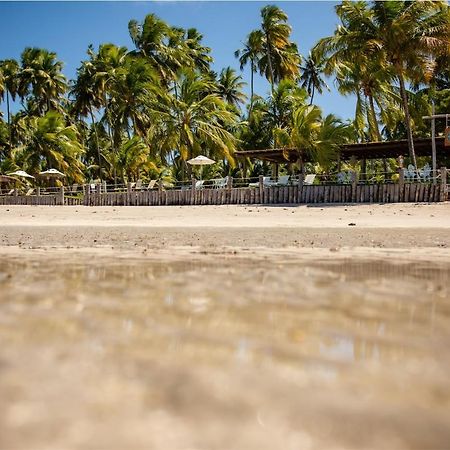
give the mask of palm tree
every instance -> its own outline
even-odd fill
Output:
[[[99,110],[102,105],[103,93],[99,87],[99,83],[97,83],[95,67],[92,61],[83,61],[81,65],[77,70],[77,79],[72,83],[69,97],[73,99],[71,107],[71,113],[77,117],[85,117],[90,116],[91,123],[95,138],[97,158],[97,162],[99,170],[100,180],[101,178],[101,169],[102,165],[100,147],[95,118],[94,111]]]
[[[263,50],[262,41],[263,43],[263,35],[261,30],[254,30],[248,35],[243,48],[235,51],[235,57],[239,58],[240,68],[241,72],[247,64],[250,63],[251,76],[250,87],[250,102],[249,113],[252,108],[253,99],[254,95],[254,74],[257,70],[259,60],[262,54]]]
[[[240,103],[245,103],[246,97],[242,90],[245,84],[242,80],[242,77],[236,74],[235,70],[230,67],[225,67],[221,72],[217,84],[217,88],[219,96],[228,103],[233,106],[238,107]]]
[[[134,137],[124,142],[119,149],[115,162],[118,171],[123,181],[128,180],[133,180],[137,181],[140,177],[141,171],[157,170],[155,163],[150,160],[149,153],[149,148],[139,136],[134,136]]]
[[[42,169],[54,168],[63,172],[72,182],[81,183],[83,180],[83,165],[80,158],[84,150],[79,141],[79,137],[78,132],[75,126],[66,126],[63,116],[55,111],[51,111],[46,113],[43,117],[29,117],[27,121],[27,134],[23,145],[13,150],[14,156],[26,170],[33,174],[38,174]]]
[[[400,91],[405,117],[409,150],[415,167],[417,167],[408,101],[407,92],[405,85],[407,79],[418,80],[416,79],[426,80],[431,77],[433,69],[431,57],[450,53],[450,10],[447,1],[423,1],[419,2],[401,1],[388,1],[386,2],[374,2],[372,7],[373,11],[373,19],[377,28],[371,44],[378,49],[392,67],[399,83]]]
[[[301,68],[302,73],[300,78],[301,82],[301,86],[306,89],[310,98],[310,105],[312,105],[314,97],[316,91],[320,94],[322,94],[324,89],[330,90],[328,86],[324,80],[321,75],[324,71],[324,61],[314,52],[310,52],[309,55],[304,64]]]
[[[21,67],[17,92],[22,99],[31,93],[32,99],[35,103],[38,111],[41,115],[53,109],[62,111],[61,101],[63,95],[67,89],[66,79],[61,72],[62,68],[62,62],[56,59],[56,54],[43,49],[35,48],[26,48],[21,56]]]
[[[342,123],[338,118],[331,114],[323,118],[321,110],[318,106],[313,105],[298,107],[292,114],[290,123],[286,127],[274,129],[277,145],[284,147],[296,147],[299,151],[299,158],[302,159],[305,154],[313,161],[325,166],[329,165],[335,159],[341,145],[349,141],[353,135],[353,128],[347,124]]]
[[[10,124],[10,97],[14,102],[15,100],[18,88],[17,78],[19,71],[19,65],[16,60],[11,59],[0,61],[0,73],[2,74],[2,78],[3,84],[0,80],[0,99],[6,94],[7,119],[8,127]]]
[[[287,24],[288,16],[281,9],[274,5],[268,5],[261,9],[261,27],[263,39],[262,43],[264,56],[259,59],[259,65],[260,73],[265,75],[273,88],[274,84],[284,78],[289,78],[294,79],[298,76],[299,72],[300,57],[296,45],[290,42],[291,27]]]
[[[423,1],[419,2],[399,1],[372,2],[369,8],[366,2],[361,1],[355,2],[345,1],[335,9],[342,22],[333,36],[320,40],[315,49],[327,58],[327,67],[336,67],[343,63],[354,62],[358,66],[362,56],[368,61],[378,63],[380,72],[384,70],[391,72],[399,84],[401,102],[404,111],[409,150],[413,163],[417,168],[415,154],[407,91],[405,84],[407,80],[426,81],[431,74],[433,66],[432,57],[441,54],[447,54],[450,40],[450,21],[449,8],[445,1]],[[367,75],[371,70],[365,70]]]
[[[213,158],[224,158],[232,162],[236,144],[236,140],[232,133],[226,129],[236,125],[238,118],[237,112],[229,107],[217,94],[214,82],[191,71],[187,71],[179,75],[177,82],[178,96],[168,93],[160,96],[153,104],[152,122],[153,148],[158,150],[161,159],[165,160],[175,151],[179,154],[183,162],[202,153]],[[184,167],[189,171],[189,167]]]

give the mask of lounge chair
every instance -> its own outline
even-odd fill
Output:
[[[431,174],[432,170],[428,163],[422,168],[424,169],[419,170],[419,174],[421,179],[424,181],[430,181],[431,179]]]
[[[215,189],[219,189],[227,187],[228,179],[228,175],[227,177],[219,179],[214,180],[214,187]]]
[[[305,178],[303,184],[306,185],[313,185],[316,177],[316,174],[307,174]]]
[[[416,168],[412,165],[410,164],[406,170],[405,168],[404,174],[404,178],[408,181],[412,181],[416,178],[417,174]]]
[[[30,188],[26,193],[26,194],[24,195],[29,196],[33,194],[35,190],[34,188]]]
[[[278,186],[287,186],[289,183],[290,175],[283,175],[278,178],[278,182],[275,184]]]
[[[351,183],[352,179],[351,173],[350,172],[346,172],[342,171],[344,172],[339,172],[337,175],[337,180],[339,184],[347,184]]]
[[[268,187],[275,186],[277,183],[269,177],[263,177],[263,185],[264,187]],[[255,182],[257,183],[249,183],[249,187],[259,187],[259,182]]]
[[[142,190],[142,180],[139,179],[136,183],[134,187],[135,190],[138,191]]]
[[[11,189],[7,194],[8,196],[9,194],[9,196],[14,194],[15,190],[16,189]]]
[[[147,188],[147,190],[151,190],[155,188],[157,181],[158,180],[151,180],[148,185]]]
[[[195,184],[195,189],[203,189],[204,187],[204,180],[197,180]]]

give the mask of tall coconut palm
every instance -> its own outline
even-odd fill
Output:
[[[21,67],[17,92],[22,99],[30,93],[36,105],[38,111],[41,115],[52,109],[62,111],[61,100],[67,89],[66,77],[61,72],[63,65],[61,61],[57,60],[56,54],[43,49],[35,48],[26,48],[21,56]]]
[[[353,61],[357,63],[362,54],[370,61],[377,61],[382,68],[392,71],[399,85],[402,106],[404,111],[410,157],[417,168],[406,85],[407,80],[427,80],[431,73],[433,55],[448,53],[450,38],[450,16],[448,5],[443,1],[422,1],[418,2],[400,1],[373,2],[369,5],[361,1],[356,2],[344,1],[336,9],[342,23],[332,36],[319,41],[317,48],[324,52],[329,66],[337,65],[345,61]]]
[[[329,90],[328,85],[322,77],[324,70],[324,61],[314,52],[310,52],[304,64],[301,68],[301,86],[306,89],[310,98],[310,105],[314,104],[313,103],[314,97],[316,91],[320,94],[322,94],[324,89]]]
[[[254,94],[254,74],[257,70],[259,59],[261,58],[263,50],[263,34],[261,30],[254,30],[248,35],[243,48],[235,51],[235,57],[240,59],[239,60],[241,72],[247,64],[250,63],[250,72],[251,76],[250,85],[250,104],[249,111],[251,111]]]
[[[261,73],[264,73],[273,88],[274,84],[284,78],[289,78],[294,79],[298,76],[299,72],[300,57],[295,44],[290,41],[291,27],[287,22],[288,18],[287,14],[278,7],[274,5],[267,5],[261,9],[261,28],[263,39],[264,54],[259,60],[259,68]]]
[[[405,82],[409,79],[415,80],[419,79],[426,80],[432,76],[433,66],[431,57],[450,53],[450,9],[446,1],[424,1],[416,2],[391,0],[384,2],[374,2],[372,7],[376,26],[376,32],[371,43],[376,49],[382,53],[395,72],[399,84],[405,117],[409,151],[415,167],[417,167],[406,86]]]
[[[3,90],[0,85],[0,97],[6,96],[7,119],[8,127],[10,124],[10,98],[15,101],[18,88],[18,81],[19,65],[16,60],[10,59],[6,60],[0,61],[0,73],[2,74],[3,82]]]
[[[154,149],[158,149],[162,160],[166,159],[168,155],[176,151],[180,155],[182,160],[185,161],[202,153],[213,158],[223,158],[233,162],[233,155],[237,141],[234,136],[227,128],[234,126],[237,122],[238,116],[237,112],[230,108],[219,96],[212,81],[188,70],[180,75],[177,81],[178,96],[167,94],[160,96],[153,106],[153,135]]]
[[[220,97],[232,106],[239,107],[239,104],[245,103],[246,97],[242,90],[245,84],[242,80],[242,77],[236,74],[235,70],[230,67],[225,67],[221,72],[218,79],[217,86],[217,90]]]

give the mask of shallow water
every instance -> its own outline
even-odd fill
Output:
[[[272,262],[248,260],[153,262],[143,259],[116,259],[80,256],[74,258],[51,256],[45,259],[0,258],[0,448],[67,449],[89,448],[222,449],[395,448],[402,449],[447,448],[450,441],[450,302],[448,285],[450,264],[345,260]]]

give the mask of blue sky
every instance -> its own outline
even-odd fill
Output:
[[[242,42],[250,31],[258,27],[260,22],[260,8],[268,3],[276,4],[288,14],[293,31],[292,38],[297,44],[301,53],[305,56],[319,38],[333,33],[337,22],[334,10],[335,2],[322,1],[310,2],[243,2],[239,1],[221,2],[170,2],[166,1],[154,2],[127,1],[129,2],[0,2],[1,25],[0,30],[0,59],[13,58],[19,59],[21,51],[28,46],[42,47],[57,53],[59,59],[64,62],[64,73],[69,78],[73,78],[81,60],[85,58],[87,46],[92,43],[96,48],[99,44],[108,42],[133,48],[133,44],[129,38],[127,26],[130,19],[142,20],[149,13],[154,13],[170,24],[187,28],[195,26],[204,36],[204,43],[213,49],[212,54],[215,60],[214,67],[217,71],[229,65],[239,70],[238,62],[234,56],[234,51],[242,46]],[[354,111],[354,99],[340,96],[329,81],[332,92],[317,97],[315,103],[319,104],[326,113],[332,112],[345,119],[353,117]],[[260,76],[255,77],[255,91],[262,96],[268,92],[268,85]],[[244,81],[249,82],[249,70],[243,72]]]

